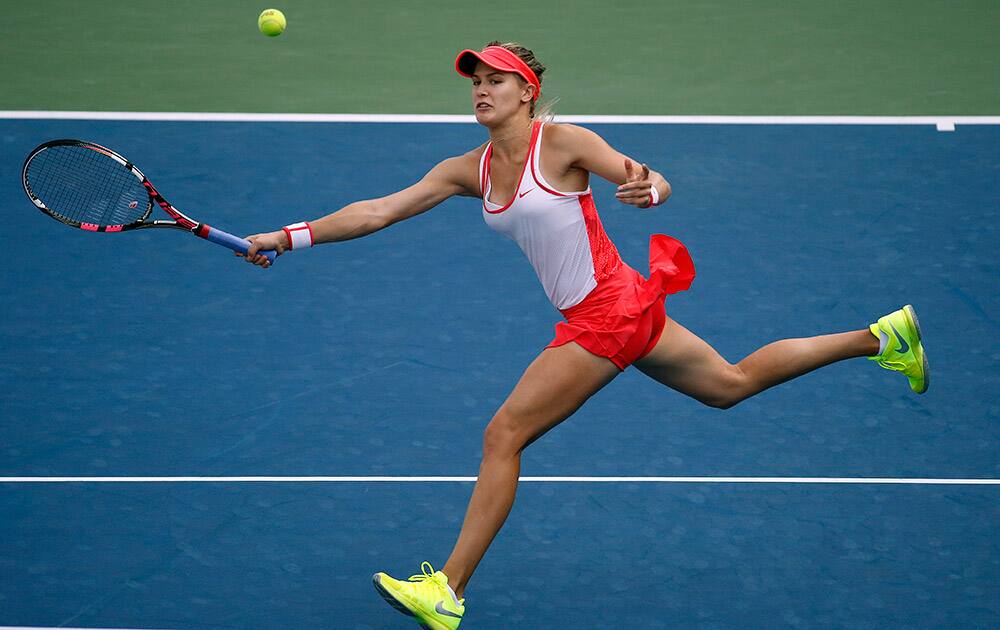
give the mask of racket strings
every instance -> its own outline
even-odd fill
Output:
[[[26,175],[29,186],[36,197],[57,217],[78,223],[89,223],[101,226],[126,225],[142,221],[150,212],[151,202],[140,180],[125,166],[103,153],[78,145],[56,145],[40,152],[29,163]]]

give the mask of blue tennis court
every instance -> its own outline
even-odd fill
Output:
[[[442,565],[457,534],[473,483],[411,478],[476,475],[484,427],[528,363],[549,341],[558,318],[518,248],[483,225],[478,200],[457,199],[369,238],[289,254],[264,271],[188,235],[155,231],[100,235],[65,228],[32,209],[17,178],[24,156],[43,139],[78,136],[114,148],[135,162],[178,209],[239,235],[319,216],[355,200],[384,195],[416,180],[440,159],[466,151],[486,139],[477,125],[413,123],[146,122],[0,119],[0,197],[10,229],[2,275],[0,475],[0,626],[107,628],[410,628],[413,622],[388,609],[369,584],[375,570],[410,575],[424,559]],[[941,133],[932,125],[688,125],[590,124],[617,148],[660,169],[675,188],[670,203],[649,213],[615,203],[609,183],[592,181],[604,225],[626,261],[644,271],[648,234],[662,231],[686,242],[699,273],[690,291],[668,298],[667,311],[733,361],[774,339],[856,329],[907,302],[919,312],[933,373],[930,392],[917,398],[900,378],[861,360],[836,364],[724,411],[708,409],[630,370],[524,453],[522,475],[542,477],[804,477],[997,480],[1000,476],[999,126],[972,125]],[[1000,627],[1000,486],[927,484],[546,481],[523,482],[511,516],[470,584],[465,625],[472,629],[531,628]],[[11,477],[394,476],[395,481],[28,483]]]

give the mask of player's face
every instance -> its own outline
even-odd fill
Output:
[[[516,74],[498,71],[479,61],[472,78],[472,101],[477,121],[488,126],[507,119],[516,113],[530,102],[530,94],[526,88],[528,84]]]

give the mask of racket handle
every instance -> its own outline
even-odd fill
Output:
[[[200,224],[194,231],[195,234],[209,241],[226,247],[239,253],[246,254],[250,246],[250,241],[204,224]],[[270,263],[274,262],[276,255],[275,250],[262,250],[257,253],[266,257]]]

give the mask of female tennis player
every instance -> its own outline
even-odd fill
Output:
[[[831,363],[854,357],[869,357],[885,368],[903,372],[915,393],[927,390],[928,370],[915,313],[909,305],[860,330],[770,343],[734,365],[724,360],[711,346],[665,314],[664,296],[688,288],[696,271],[682,243],[665,235],[651,236],[648,279],[624,263],[602,227],[588,183],[592,173],[619,185],[616,197],[620,202],[645,209],[666,202],[672,189],[661,174],[615,150],[597,134],[579,126],[546,122],[535,110],[544,69],[532,52],[518,45],[493,42],[480,51],[463,50],[456,59],[456,72],[471,79],[472,104],[477,121],[489,131],[489,141],[465,154],[441,161],[413,186],[382,198],[356,202],[319,219],[251,237],[247,261],[266,267],[270,263],[256,252],[273,248],[280,254],[322,243],[359,238],[426,211],[454,195],[481,198],[486,225],[516,241],[533,266],[549,299],[566,320],[557,324],[555,338],[530,365],[486,428],[479,474],[456,545],[441,572],[424,562],[420,573],[403,582],[380,572],[373,577],[377,591],[391,605],[433,630],[457,628],[465,611],[463,595],[468,581],[508,515],[517,489],[521,451],[576,411],[587,399],[631,365],[657,381],[713,407],[728,408],[763,390]]]

